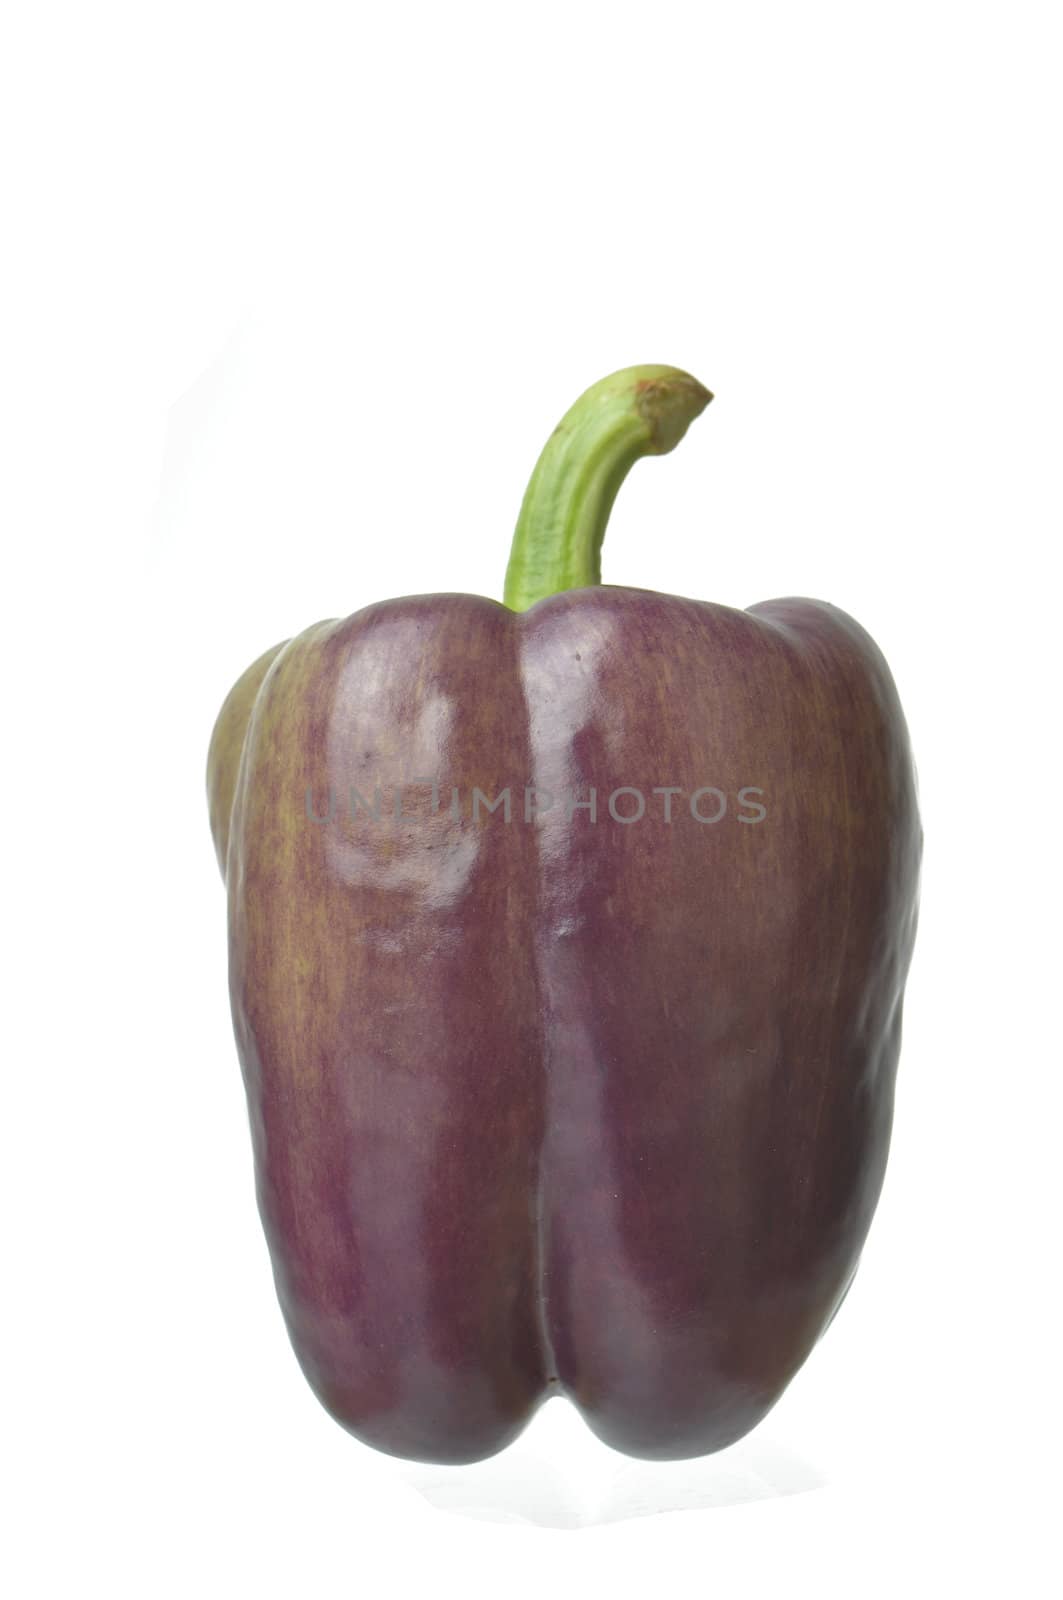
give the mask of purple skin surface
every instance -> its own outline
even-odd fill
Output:
[[[231,1003],[250,1110],[259,1201],[281,1304],[299,1361],[325,1407],[360,1439],[388,1453],[438,1462],[475,1461],[512,1442],[545,1397],[566,1394],[607,1444],[642,1458],[700,1456],[738,1440],[772,1407],[831,1319],[852,1278],[880,1191],[889,1143],[905,981],[915,933],[921,834],[907,729],[887,664],[866,631],[834,606],[796,598],[740,610],[606,585],[560,593],[518,614],[479,596],[441,595],[389,601],[311,629],[254,665],[221,711],[210,756],[211,822],[228,887]],[[711,825],[690,816],[690,792],[707,785],[727,794],[727,814]],[[608,796],[621,785],[643,791],[647,814],[627,825],[609,816]],[[509,786],[514,812],[471,815],[473,788],[492,799]],[[393,789],[419,778],[440,783],[438,811],[428,787],[405,789],[402,820],[388,814]],[[560,798],[536,820],[524,821],[525,784]],[[348,814],[351,785],[368,800],[380,785],[384,815]],[[762,821],[736,798],[744,785],[761,789]],[[599,816],[565,809],[595,787]],[[665,823],[660,785],[682,788]]]

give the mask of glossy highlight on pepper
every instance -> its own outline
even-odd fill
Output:
[[[915,933],[922,838],[907,727],[886,661],[865,630],[832,604],[792,597],[740,609],[600,583],[601,538],[618,488],[636,459],[671,450],[712,397],[689,374],[664,366],[615,373],[583,394],[551,435],[523,499],[502,604],[454,593],[384,601],[312,628],[261,656],[230,691],[213,730],[207,770],[211,828],[228,895],[230,996],[251,1121],[259,1204],[283,1312],[299,1362],[325,1407],[360,1440],[397,1455],[438,1462],[474,1461],[508,1445],[546,1397],[565,1395],[606,1443],[638,1457],[703,1455],[739,1439],[771,1408],[831,1320],[853,1276],[884,1179],[905,984]],[[511,827],[412,787],[393,826],[343,804],[323,827],[308,819],[304,796],[414,782],[428,773],[441,786],[556,794],[755,785],[766,797],[760,826],[702,826],[687,811],[630,826],[557,805]]]

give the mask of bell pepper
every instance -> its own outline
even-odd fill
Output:
[[[739,609],[599,582],[601,541],[616,492],[637,458],[670,451],[712,396],[685,372],[653,365],[620,371],[585,392],[550,436],[523,497],[502,603],[461,593],[392,599],[314,626],[256,660],[231,691],[216,722],[208,760],[209,819],[228,894],[230,999],[250,1114],[259,1204],[286,1326],[307,1379],[328,1410],[361,1440],[395,1455],[444,1463],[481,1459],[513,1440],[545,1397],[567,1395],[604,1442],[637,1457],[674,1459],[721,1449],[759,1422],[803,1363],[847,1292],[880,1194],[890,1137],[904,989],[915,933],[922,838],[907,727],[888,666],[869,634],[835,605],[794,597]]]

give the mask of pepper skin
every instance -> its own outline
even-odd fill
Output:
[[[888,1152],[905,980],[915,933],[922,836],[906,724],[886,662],[866,631],[832,604],[791,598],[739,609],[597,583],[598,552],[613,496],[637,456],[670,449],[710,396],[672,368],[634,368],[588,390],[551,437],[525,498],[507,581],[507,605],[459,594],[390,600],[312,628],[255,662],[222,707],[207,762],[212,829],[228,892],[231,1009],[249,1104],[260,1207],[281,1304],[299,1361],[324,1406],[362,1441],[397,1455],[438,1462],[475,1461],[509,1444],[545,1397],[564,1393],[609,1446],[648,1459],[701,1455],[732,1443],[763,1418],[808,1355],[847,1291],[879,1196]],[[645,815],[617,822],[607,802],[622,787],[646,797]],[[728,802],[719,822],[697,820],[689,797],[711,787]],[[513,814],[473,807],[474,789],[492,801],[509,788]],[[711,819],[720,801],[708,793],[695,806]]]

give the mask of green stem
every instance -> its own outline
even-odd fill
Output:
[[[632,464],[646,454],[666,454],[682,439],[690,423],[704,410],[713,396],[690,375],[673,367],[646,365],[620,370],[587,389],[569,410],[546,443],[528,483],[514,535],[504,589],[504,603],[513,610],[525,610],[547,595],[600,583],[600,553],[608,519],[618,491]]]

